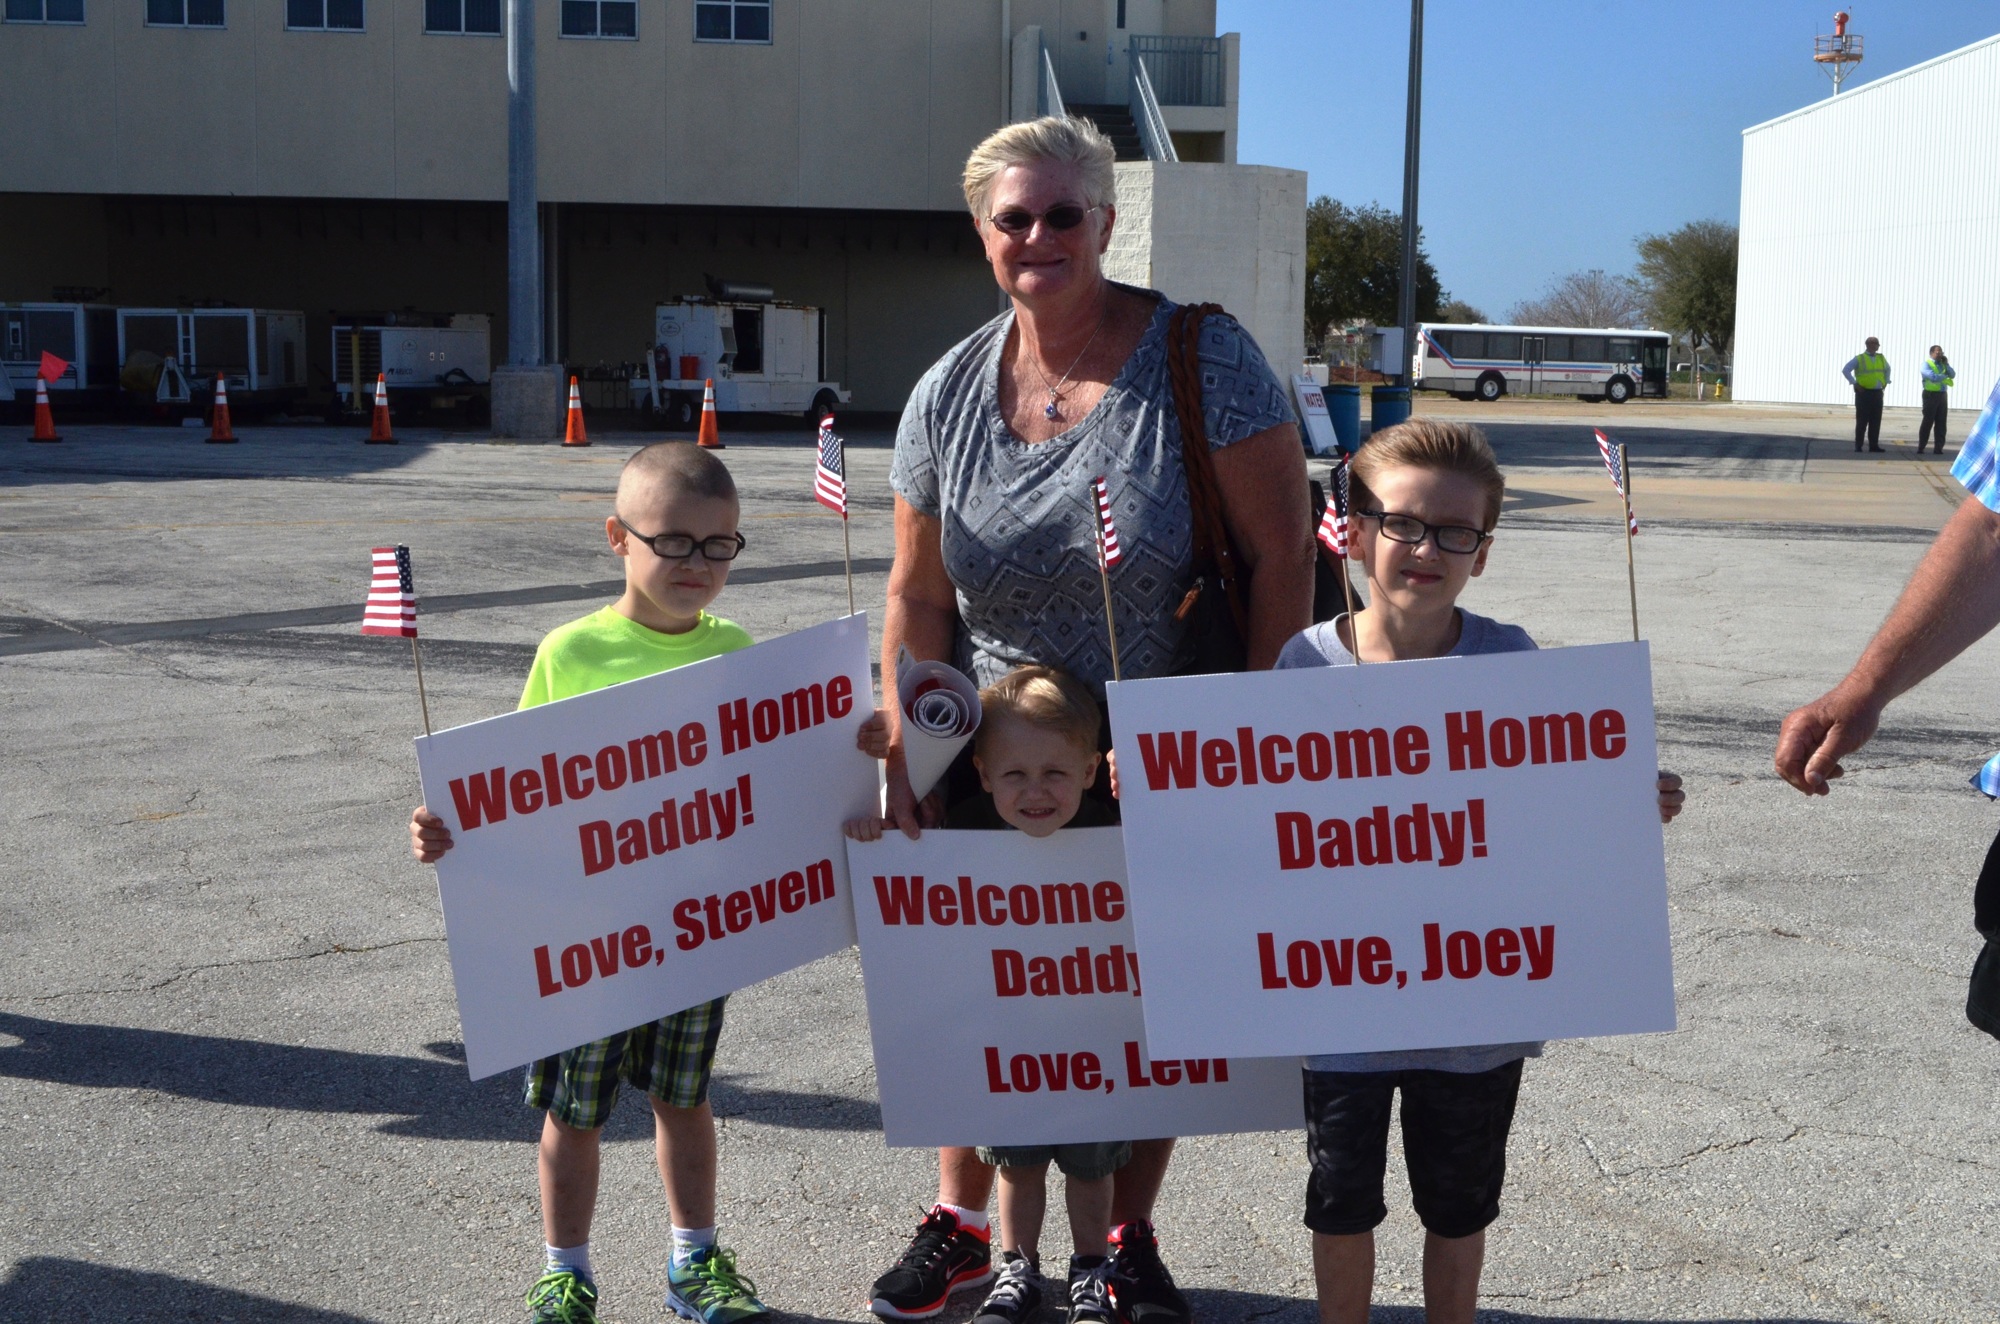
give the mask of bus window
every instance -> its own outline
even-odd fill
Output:
[[[1575,361],[1584,362],[1600,362],[1605,360],[1606,346],[1605,338],[1600,336],[1574,336],[1573,341],[1573,353]]]
[[[1570,360],[1572,353],[1572,337],[1565,335],[1550,335],[1545,338],[1543,362],[1562,361]]]
[[[1461,358],[1478,358],[1483,356],[1485,351],[1485,337],[1482,332],[1458,331],[1451,333],[1452,354]]]
[[[1637,360],[1638,356],[1637,343],[1631,338],[1610,338],[1608,348],[1608,361],[1620,363],[1629,363]]]
[[[1521,356],[1521,335],[1512,333],[1488,333],[1486,337],[1486,358],[1519,361]]]

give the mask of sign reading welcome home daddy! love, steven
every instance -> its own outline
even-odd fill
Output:
[[[1109,688],[1137,944],[1154,975],[1143,996],[1148,1041],[1157,1054],[1210,1056],[1373,1051],[1672,1030],[1675,1020],[1648,653],[1645,644],[1617,644],[1474,657],[1128,682]]]
[[[1300,1123],[1297,1059],[1161,1058],[1148,1050],[1139,996],[1148,979],[1184,977],[1134,951],[1119,829],[1066,829],[1040,841],[1018,831],[927,831],[916,842],[892,832],[876,843],[847,843],[886,1142],[892,1145],[1046,1144],[1293,1128]]]
[[[855,730],[872,709],[866,617],[858,614],[738,652],[416,740],[426,804],[450,826],[455,842],[437,868],[470,1074],[480,1078],[704,1002],[846,947],[854,940],[841,823],[872,808],[877,786],[874,765],[855,748]]]

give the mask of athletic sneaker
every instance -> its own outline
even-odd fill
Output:
[[[1160,1258],[1153,1227],[1148,1221],[1137,1220],[1115,1227],[1110,1234],[1111,1255],[1106,1269],[1110,1298],[1122,1324],[1191,1324],[1191,1310]]]
[[[716,1245],[696,1249],[684,1263],[671,1264],[665,1306],[677,1315],[700,1324],[747,1324],[770,1319],[771,1312],[757,1299],[755,1283],[737,1272],[735,1254]]]
[[[1115,1324],[1118,1315],[1110,1300],[1107,1282],[1108,1258],[1095,1256],[1072,1256],[1069,1264],[1068,1293],[1069,1301],[1068,1324]]]
[[[987,1297],[974,1316],[971,1324],[1027,1324],[1038,1316],[1043,1300],[1038,1264],[1018,1252],[1003,1251],[999,1269]]]
[[[989,1231],[964,1228],[954,1214],[937,1205],[924,1218],[898,1264],[876,1281],[868,1309],[884,1319],[927,1319],[939,1314],[952,1294],[967,1287],[983,1285],[993,1277]]]
[[[525,1296],[529,1310],[529,1324],[598,1324],[596,1290],[589,1279],[571,1270],[564,1269],[544,1273]]]

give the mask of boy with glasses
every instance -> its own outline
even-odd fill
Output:
[[[596,1324],[598,1296],[587,1243],[599,1184],[601,1130],[610,1117],[622,1081],[647,1091],[656,1121],[656,1158],[672,1214],[673,1250],[665,1305],[696,1324],[750,1324],[770,1318],[751,1281],[736,1271],[734,1255],[715,1240],[717,1146],[708,1090],[726,1000],[718,999],[529,1065],[526,1073],[525,1102],[546,1112],[538,1155],[545,1242],[544,1271],[527,1295],[530,1324]],[[662,443],[639,450],[625,463],[605,530],[612,552],[624,560],[625,588],[617,602],[554,630],[539,645],[519,707],[526,709],[749,647],[753,641],[741,627],[707,613],[742,548],[737,490],[725,466],[708,452],[686,443]],[[433,863],[451,847],[451,833],[440,818],[419,805],[411,819],[412,852],[420,862]]]

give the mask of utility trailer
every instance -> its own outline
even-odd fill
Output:
[[[484,423],[490,416],[490,319],[485,313],[433,314],[404,312],[336,315],[332,330],[333,398],[328,411],[329,421],[371,408],[378,373],[396,404],[439,412],[457,412],[469,423]]]
[[[714,282],[712,297],[690,296],[657,306],[653,342],[642,371],[630,380],[634,406],[664,418],[670,428],[689,428],[698,422],[706,380],[714,380],[717,412],[799,413],[812,422],[852,399],[851,393],[827,378],[825,367],[825,313],[821,309],[776,300],[770,287]]]
[[[52,353],[69,364],[67,371],[47,384],[51,393],[65,393],[107,405],[116,398],[118,367],[116,308],[78,303],[26,302],[0,304],[0,401],[21,398],[32,402],[44,352]]]
[[[211,399],[217,377],[226,379],[232,407],[270,406],[298,401],[305,393],[305,320],[303,312],[246,308],[122,308],[117,310],[117,338],[121,385],[128,393],[154,406],[182,406]]]

